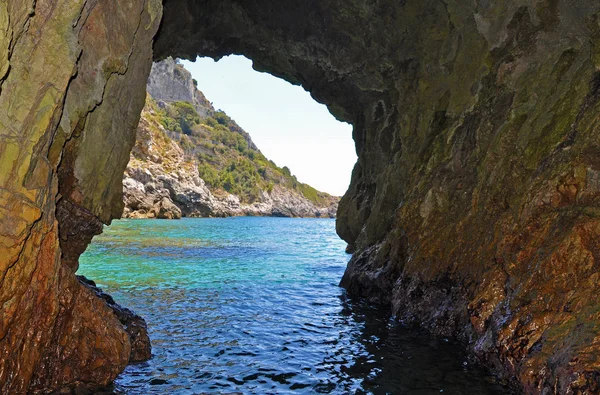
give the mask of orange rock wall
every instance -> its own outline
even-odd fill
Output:
[[[0,394],[20,394],[84,383],[103,385],[110,383],[127,365],[131,351],[129,337],[115,315],[99,297],[78,282],[75,276],[77,253],[82,251],[81,239],[88,240],[101,229],[98,224],[120,214],[120,182],[134,138],[134,131],[144,100],[144,87],[151,63],[151,42],[161,20],[161,1],[145,0],[123,2],[71,0],[10,0],[0,2]],[[60,205],[67,208],[61,212],[80,213],[66,222],[60,216]]]

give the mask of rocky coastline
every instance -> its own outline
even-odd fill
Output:
[[[176,219],[183,217],[209,217],[254,216],[335,218],[339,199],[329,195],[323,204],[319,205],[309,200],[299,192],[281,185],[274,185],[270,191],[261,189],[254,202],[242,202],[239,196],[222,190],[218,191],[212,190],[200,176],[198,169],[198,161],[192,156],[186,153],[173,133],[167,130],[156,118],[157,108],[147,104],[143,110],[137,130],[136,143],[132,150],[130,160],[124,175],[123,182],[124,218],[143,218]],[[163,61],[154,63],[147,84],[148,100],[156,100],[159,106],[166,106],[170,103],[183,102],[192,104],[201,119],[213,115],[216,111],[193,81],[191,73],[170,58]],[[258,151],[249,134],[234,123],[232,128],[234,132],[242,135],[251,149]]]

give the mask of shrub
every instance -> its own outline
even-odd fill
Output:
[[[218,171],[214,167],[210,165],[205,163],[198,164],[198,169],[199,175],[210,187],[217,188],[221,187],[220,179]]]
[[[231,119],[226,113],[221,110],[219,110],[214,113],[214,119],[220,124],[224,126],[228,126],[231,121]]]
[[[309,185],[300,183],[299,186],[300,192],[309,200],[315,203],[320,203],[322,199],[319,195],[317,190],[310,186]]]
[[[244,153],[248,148],[248,144],[245,138],[239,134],[235,134],[236,143],[236,147],[237,149],[240,153]]]
[[[220,179],[220,183],[223,189],[227,190],[226,191],[231,193],[235,184],[235,180],[232,173],[230,172],[222,172]]]
[[[178,133],[182,133],[182,130],[180,126],[179,122],[178,122],[172,118],[164,114],[159,117],[160,122],[165,129],[172,132]]]
[[[193,144],[192,140],[186,135],[182,135],[182,137],[180,141],[180,144],[181,146],[184,151],[189,153],[191,151],[195,148],[195,144]]]
[[[208,117],[201,120],[201,123],[206,125],[212,128],[215,128],[218,124],[218,123],[215,119],[211,117]]]
[[[187,135],[191,135],[194,125],[200,124],[200,120],[197,112],[193,105],[187,102],[176,102],[171,105],[175,112],[175,116],[179,123],[182,131]]]

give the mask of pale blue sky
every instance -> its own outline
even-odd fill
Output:
[[[195,62],[181,61],[198,82],[198,87],[213,104],[216,109],[222,109],[250,134],[254,142],[267,158],[272,159],[279,167],[288,166],[293,174],[302,182],[307,183],[321,191],[340,196],[344,194],[349,184],[352,169],[356,161],[356,157],[351,125],[337,121],[329,112],[325,106],[316,102],[303,88],[267,74],[258,72],[252,69],[252,62],[243,56],[228,56],[215,63],[211,58],[200,58]]]

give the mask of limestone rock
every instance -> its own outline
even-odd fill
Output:
[[[173,102],[180,101],[192,103],[200,116],[206,116],[211,114],[215,111],[212,105],[200,91],[196,89],[191,73],[181,65],[176,63],[171,57],[163,61],[154,63],[147,83],[147,93],[158,101]]]
[[[158,212],[156,217],[160,219],[181,219],[181,210],[167,197],[163,197],[158,206]]]

